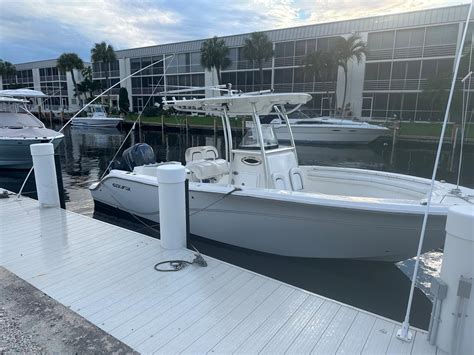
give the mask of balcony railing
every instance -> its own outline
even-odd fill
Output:
[[[375,60],[381,60],[392,59],[393,49],[391,48],[389,49],[384,49],[368,50],[367,53],[366,57],[368,61]]]
[[[67,75],[52,75],[50,76],[40,76],[40,82],[58,81],[67,81],[66,76]]]
[[[364,80],[364,91],[375,91],[379,90],[384,91],[392,90],[396,91],[405,90],[421,90],[425,87],[426,83],[426,79],[394,79],[390,80]]]
[[[106,76],[106,71],[94,71],[93,74],[93,78],[105,78]],[[109,78],[116,78],[120,77],[120,71],[118,70],[111,70],[109,73]]]
[[[422,57],[423,51],[423,47],[419,46],[421,47],[416,47],[396,48],[394,49],[394,53],[393,58],[395,59],[416,58]]]
[[[454,56],[456,51],[456,44],[448,44],[446,45],[435,45],[411,47],[382,49],[372,50],[369,49],[367,55],[367,61],[395,59],[418,58],[434,57],[447,56]]]
[[[293,56],[289,56],[291,57],[281,57],[275,58],[275,67],[281,67],[290,66],[294,66],[295,64],[295,57]]]
[[[450,45],[441,45],[425,46],[423,52],[423,57],[445,56],[454,56],[456,52],[456,46],[457,45],[454,44]]]

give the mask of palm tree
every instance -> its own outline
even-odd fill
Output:
[[[273,56],[273,45],[266,34],[262,32],[255,32],[250,35],[250,37],[245,39],[245,43],[243,49],[243,54],[246,59],[254,62],[257,66],[259,70],[260,78],[260,90],[264,89],[263,88],[264,75],[263,70],[263,63],[268,60]]]
[[[221,71],[227,67],[231,64],[231,60],[227,56],[229,52],[229,49],[226,45],[224,40],[214,36],[214,37],[203,42],[201,49],[201,65],[209,70],[216,69],[218,80],[218,84],[222,83],[221,82]]]
[[[314,82],[321,80],[325,82],[329,81],[332,74],[337,68],[337,63],[334,52],[328,52],[316,51],[307,55],[304,60],[304,70],[306,74],[312,76]],[[329,101],[329,91],[327,91],[328,99]],[[330,106],[330,111],[332,108]]]
[[[94,97],[94,92],[100,89],[100,84],[98,81],[94,81],[93,78],[92,73],[92,69],[89,67],[85,67],[81,72],[83,78],[82,82],[78,84],[78,89],[80,93],[84,94],[84,97],[86,102]],[[87,93],[89,93],[89,98],[87,97]]]
[[[75,90],[75,94],[79,99],[79,95],[78,86],[74,74],[74,69],[83,70],[84,64],[81,58],[75,53],[64,53],[60,55],[57,61],[57,67],[60,71],[64,73],[68,71],[72,74],[71,75]]]
[[[11,63],[7,61],[2,61],[4,60],[0,59],[0,76],[5,77],[7,77],[12,76],[16,74],[16,70],[15,66]]]
[[[95,46],[91,50],[91,58],[92,62],[96,63],[101,62],[106,64],[107,68],[105,72],[106,85],[109,85],[109,81],[110,63],[111,63],[117,60],[114,50],[112,45],[108,44],[104,41],[100,43],[95,43]],[[110,90],[108,93],[108,104],[110,109]]]
[[[356,58],[358,64],[360,63],[363,57],[367,52],[367,47],[365,42],[361,38],[358,34],[353,34],[346,39],[342,37],[339,37],[336,44],[335,53],[338,66],[342,67],[344,71],[344,76],[345,80],[344,87],[344,92],[342,106],[342,113],[344,113],[346,97],[347,89],[348,63]]]

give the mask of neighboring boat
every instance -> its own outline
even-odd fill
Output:
[[[219,158],[216,147],[209,146],[188,148],[185,155],[189,183],[190,229],[193,234],[227,244],[268,253],[293,257],[366,259],[386,261],[399,261],[416,255],[419,237],[430,180],[406,175],[360,169],[312,166],[299,166],[297,152],[284,105],[299,107],[311,99],[311,95],[300,93],[291,94],[231,95],[203,99],[163,100],[165,106],[186,112],[203,112],[223,117],[226,159]],[[111,207],[159,223],[159,187],[156,180],[156,164],[153,153],[139,145],[125,152],[122,167],[110,171],[103,179],[89,187],[97,207]],[[424,251],[443,247],[446,217],[449,207],[456,204],[473,205],[474,190],[436,181],[424,247]],[[271,125],[261,125],[260,117],[273,111],[284,121],[289,131],[290,146],[280,146]],[[253,122],[238,148],[233,148],[230,117],[253,117]]]
[[[109,117],[107,114],[104,106],[99,104],[91,104],[86,109],[87,117],[77,117],[73,118],[71,124],[75,126],[98,127],[118,127],[116,126],[124,120],[119,117]]]
[[[46,128],[44,124],[28,110],[27,106],[29,101],[20,97],[47,97],[42,93],[36,90],[34,94],[31,90],[22,89],[20,90],[8,90],[0,91],[0,95],[10,95],[8,96],[0,96],[0,168],[14,168],[18,169],[29,168],[32,164],[32,160],[29,145],[36,143],[52,142],[56,147],[64,137],[64,135],[51,129]]]
[[[292,127],[293,136],[296,142],[332,144],[346,144],[350,143],[367,144],[381,137],[389,134],[390,130],[385,127],[360,121],[328,117],[324,117],[310,118],[299,111],[301,118],[289,118],[289,122]],[[284,121],[279,117],[274,119],[270,122],[273,126],[278,139],[281,140],[290,140],[289,134]]]

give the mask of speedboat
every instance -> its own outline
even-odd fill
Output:
[[[292,257],[365,259],[383,261],[400,261],[416,255],[430,180],[406,175],[362,169],[299,165],[296,148],[287,114],[309,101],[312,96],[302,93],[267,93],[258,95],[241,94],[199,99],[163,100],[164,106],[183,112],[205,113],[220,116],[224,125],[225,157],[219,157],[217,149],[212,146],[190,147],[185,153],[187,176],[189,182],[190,230],[192,234],[231,245],[267,253]],[[159,186],[156,179],[157,167],[162,164],[177,164],[173,162],[155,163],[153,153],[134,150],[137,154],[127,155],[123,154],[127,164],[118,165],[98,182],[91,185],[90,190],[97,208],[111,208],[120,210],[155,223],[159,222]],[[474,190],[439,181],[434,186],[432,201],[423,251],[443,247],[446,218],[449,207],[456,205],[474,205]],[[274,126],[260,123],[260,116],[276,113],[286,125],[290,139],[289,145],[281,145],[274,133]],[[252,122],[238,147],[234,147],[230,121],[231,117],[252,117]]]
[[[346,144],[350,143],[367,144],[374,141],[382,136],[388,135],[390,130],[386,127],[355,120],[327,117],[319,117],[311,118],[299,111],[300,118],[289,118],[289,122],[292,127],[293,137],[296,142],[334,144]],[[290,140],[289,134],[284,121],[279,117],[274,119],[270,122],[273,126],[278,140]]]
[[[71,124],[75,126],[92,127],[117,127],[119,123],[120,123],[124,120],[119,117],[109,117],[107,114],[104,106],[99,104],[91,104],[86,109],[87,117],[73,117]]]
[[[27,106],[29,101],[23,98],[18,98],[32,93],[23,91],[8,90],[8,92],[0,92],[0,95],[8,94],[12,96],[0,96],[0,168],[9,168],[22,169],[31,167],[32,163],[30,148],[30,144],[52,142],[56,148],[64,137],[64,135],[51,129],[46,128],[44,124],[28,110]],[[33,97],[41,97],[39,92]]]

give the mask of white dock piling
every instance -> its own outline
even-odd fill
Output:
[[[474,293],[471,289],[474,272],[474,206],[455,206],[450,208],[448,215],[446,227],[446,238],[443,261],[440,277],[447,285],[447,294],[442,306],[436,344],[442,350],[451,354],[474,354],[474,346],[472,330],[474,329]]]
[[[30,145],[30,151],[32,156],[37,192],[40,207],[59,207],[60,203],[54,158],[54,147],[52,143],[39,143]]]
[[[160,233],[161,244],[164,249],[182,249],[186,247],[186,219],[185,196],[185,188],[184,184],[186,177],[186,170],[182,165],[174,164],[159,166],[157,169],[157,179],[159,186]]]

